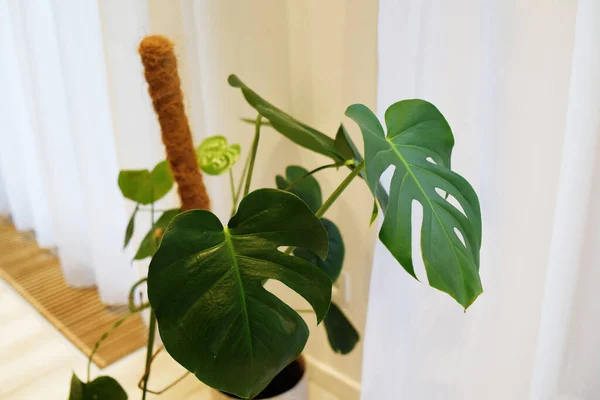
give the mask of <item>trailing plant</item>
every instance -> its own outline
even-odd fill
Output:
[[[374,199],[371,222],[381,213],[383,218],[378,237],[402,267],[415,278],[412,256],[412,201],[418,201],[423,207],[420,248],[429,284],[451,296],[466,310],[482,291],[479,273],[479,252],[481,244],[481,216],[477,195],[468,182],[450,168],[454,138],[448,123],[435,106],[423,100],[404,100],[391,105],[385,113],[385,128],[366,106],[358,104],[349,106],[345,114],[358,125],[362,133],[365,152],[361,154],[343,126],[331,137],[299,121],[266,101],[233,74],[227,79],[232,87],[240,89],[247,102],[257,113],[257,118],[245,121],[254,124],[254,137],[240,176],[236,179],[232,168],[242,155],[239,144],[230,145],[224,136],[206,138],[195,150],[194,163],[207,175],[228,177],[232,200],[231,218],[225,223],[205,207],[187,207],[164,211],[156,221],[154,204],[173,187],[174,164],[161,161],[153,170],[120,171],[119,185],[124,196],[137,204],[126,229],[125,246],[131,241],[138,212],[150,211],[153,225],[136,252],[136,260],[152,256],[147,278],[137,283],[132,293],[142,284],[147,284],[149,304],[136,305],[131,295],[130,310],[133,314],[148,306],[151,310],[148,354],[142,389],[145,397],[150,369],[155,320],[165,349],[172,357],[200,380],[213,388],[247,399],[257,396],[280,371],[299,356],[308,340],[309,330],[300,313],[311,311],[324,326],[332,349],[343,354],[350,352],[359,340],[358,332],[339,306],[331,302],[332,285],[340,276],[345,254],[342,232],[325,214],[357,177],[365,182]],[[274,171],[275,188],[252,189],[252,178],[264,126],[271,128],[300,146],[331,159],[311,171],[291,164],[283,171]],[[302,296],[311,305],[311,310],[295,310],[263,287],[269,279],[278,280]],[[324,196],[316,177],[319,172],[331,168],[345,168],[349,173],[333,192]],[[394,170],[388,192],[379,182],[380,175],[390,167]],[[82,384],[74,376],[74,388],[95,383]],[[117,381],[107,380],[106,385],[113,388]]]

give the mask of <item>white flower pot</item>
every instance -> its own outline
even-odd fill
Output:
[[[295,385],[285,392],[274,396],[275,397],[257,397],[257,399],[274,400],[308,400],[308,375],[306,369],[306,364],[304,359],[302,356],[298,359],[304,369],[304,372],[301,378]],[[235,399],[226,395],[219,391],[213,390],[212,400],[230,400]]]

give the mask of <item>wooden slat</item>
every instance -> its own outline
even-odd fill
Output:
[[[115,323],[124,314],[115,312],[103,305],[95,289],[91,288],[78,289],[69,287],[64,281],[59,261],[50,251],[38,248],[30,232],[18,232],[10,222],[0,218],[0,277],[10,284],[20,295],[30,303],[69,340],[88,357],[100,336]],[[146,328],[138,314],[130,319],[111,335],[98,350],[93,360],[98,367],[103,368],[144,346],[146,341]]]

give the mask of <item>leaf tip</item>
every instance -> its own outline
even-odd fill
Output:
[[[234,74],[230,74],[227,80],[230,86],[235,87],[241,87],[242,83],[238,77]]]

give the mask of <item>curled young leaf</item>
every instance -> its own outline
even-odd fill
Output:
[[[227,139],[223,136],[214,136],[204,139],[202,142],[196,149],[198,163],[202,171],[210,175],[219,175],[230,170],[240,157],[241,149],[239,144],[228,145]]]

